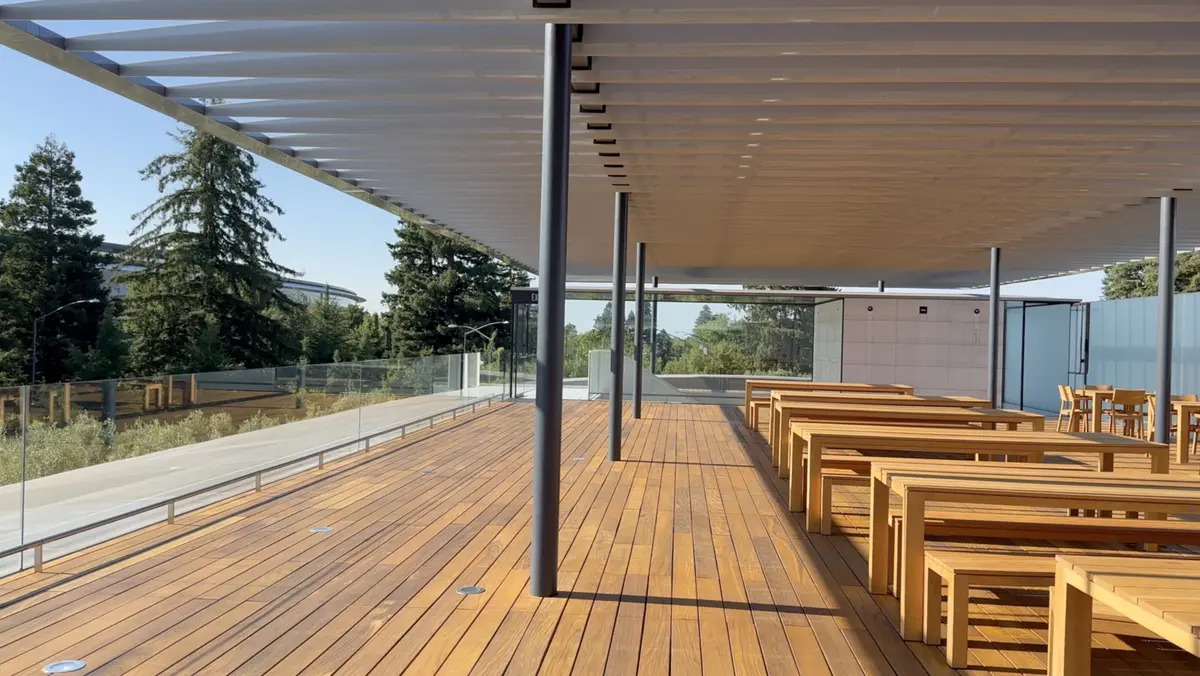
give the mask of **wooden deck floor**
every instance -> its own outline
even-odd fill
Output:
[[[893,599],[866,593],[862,540],[853,532],[863,504],[854,492],[839,492],[839,523],[850,536],[808,536],[781,504],[782,483],[771,477],[762,437],[741,427],[739,410],[712,406],[647,405],[645,420],[627,424],[626,463],[606,462],[607,404],[568,401],[564,420],[560,597],[540,600],[527,595],[533,406],[506,405],[412,437],[383,451],[341,461],[246,494],[48,564],[46,574],[26,573],[0,580],[0,675],[34,673],[52,659],[84,659],[93,674],[589,674],[951,674],[940,649],[900,640],[894,628],[897,610]],[[986,619],[972,635],[972,674],[1044,674],[1044,593],[1009,591],[976,595],[973,612]],[[1098,674],[1200,674],[1197,662],[1154,641],[1096,634]],[[461,597],[454,590],[463,585],[482,585],[483,595]],[[317,525],[334,527],[331,533],[310,532]]]

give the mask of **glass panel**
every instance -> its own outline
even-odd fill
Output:
[[[22,543],[21,490],[23,445],[22,402],[22,387],[0,388],[0,550],[12,548]],[[0,575],[12,573],[20,568],[20,556],[0,557]]]
[[[1022,373],[1024,361],[1024,350],[1026,342],[1023,337],[1024,327],[1024,311],[1022,302],[1011,302],[1006,304],[1003,320],[1004,333],[1003,346],[1003,390],[1002,405],[1006,408],[1022,408]]]
[[[36,386],[31,391],[24,512],[26,541],[46,537],[246,475],[327,448],[327,460],[363,447],[365,434],[374,434],[373,447],[400,433],[397,425],[439,414],[490,393],[478,383],[482,376],[478,354],[468,359],[472,399],[460,398],[461,355],[442,355],[409,359],[294,366]],[[0,441],[0,469],[9,488],[0,487],[0,540],[14,547],[20,540],[20,512],[9,494],[19,496],[21,445],[18,396],[1,389],[5,426]],[[156,510],[59,541],[46,548],[46,560],[166,518],[166,508]],[[253,477],[179,502],[176,515],[253,488]],[[269,473],[268,480],[315,466],[315,459]]]

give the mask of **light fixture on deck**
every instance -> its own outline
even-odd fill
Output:
[[[328,526],[315,526],[309,529],[314,533],[328,533],[333,531],[333,528]]]
[[[426,470],[422,471],[423,476],[424,475],[433,475],[434,473],[434,471],[430,470]]]
[[[463,586],[456,590],[459,595],[476,595],[484,593],[486,590],[480,586]]]
[[[81,660],[62,660],[47,664],[43,667],[42,672],[48,674],[68,673],[82,670],[86,667],[86,663]]]

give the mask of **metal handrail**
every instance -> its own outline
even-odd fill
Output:
[[[400,439],[405,438],[409,427],[428,422],[431,429],[436,419],[450,414],[452,420],[456,420],[458,412],[469,408],[473,414],[478,406],[486,404],[489,409],[493,401],[507,399],[507,395],[502,392],[481,400],[442,410],[423,417],[380,430],[288,460],[182,494],[153,503],[85,525],[80,526],[0,551],[0,559],[34,550],[34,572],[43,572],[43,549],[45,545],[123,520],[165,507],[167,511],[167,524],[173,524],[176,516],[176,503],[247,480],[253,476],[255,480],[255,492],[261,492],[263,475],[317,458],[319,470],[324,468],[325,454],[365,442],[362,452],[367,453],[371,450],[371,439],[400,431]],[[19,568],[24,569],[23,557]],[[354,454],[350,453],[340,457],[347,457]]]

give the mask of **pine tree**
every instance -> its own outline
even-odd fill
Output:
[[[86,351],[73,350],[72,361],[75,376],[82,380],[91,380],[117,378],[125,374],[128,366],[129,350],[128,339],[124,332],[118,315],[116,302],[110,302],[101,319],[95,344]]]
[[[378,359],[384,357],[386,345],[386,338],[381,325],[379,315],[367,314],[353,331],[349,339],[352,358],[358,361]]]
[[[397,265],[385,276],[397,292],[384,295],[392,331],[393,348],[398,356],[458,353],[462,348],[460,331],[452,329],[448,325],[476,326],[509,319],[511,310],[510,287],[528,285],[528,277],[508,262],[498,259],[465,244],[420,228],[402,223],[396,230],[398,241],[388,246]],[[507,345],[510,326],[497,326],[496,345]]]
[[[51,382],[74,378],[71,353],[86,350],[95,343],[108,294],[104,284],[102,268],[109,258],[98,251],[103,238],[91,234],[95,211],[91,202],[82,196],[81,175],[75,166],[73,153],[51,137],[38,146],[25,163],[17,166],[14,184],[6,201],[0,201],[0,384],[28,381],[34,319],[78,300],[98,299],[102,303],[76,305],[50,315],[38,325],[38,381]]]
[[[350,331],[346,312],[334,302],[326,291],[321,297],[307,306],[306,310],[307,318],[301,344],[301,352],[309,364],[325,364],[337,361],[335,357],[346,345]]]
[[[179,152],[157,156],[141,173],[144,180],[156,180],[161,197],[138,215],[126,261],[140,269],[123,277],[129,288],[125,321],[131,337],[133,369],[141,373],[202,371],[214,366],[255,368],[294,360],[298,348],[277,315],[268,309],[295,305],[281,290],[280,276],[295,273],[271,260],[267,245],[281,236],[269,219],[283,211],[262,193],[263,184],[255,177],[256,162],[250,154],[207,133],[187,129],[173,136],[182,146]]]

